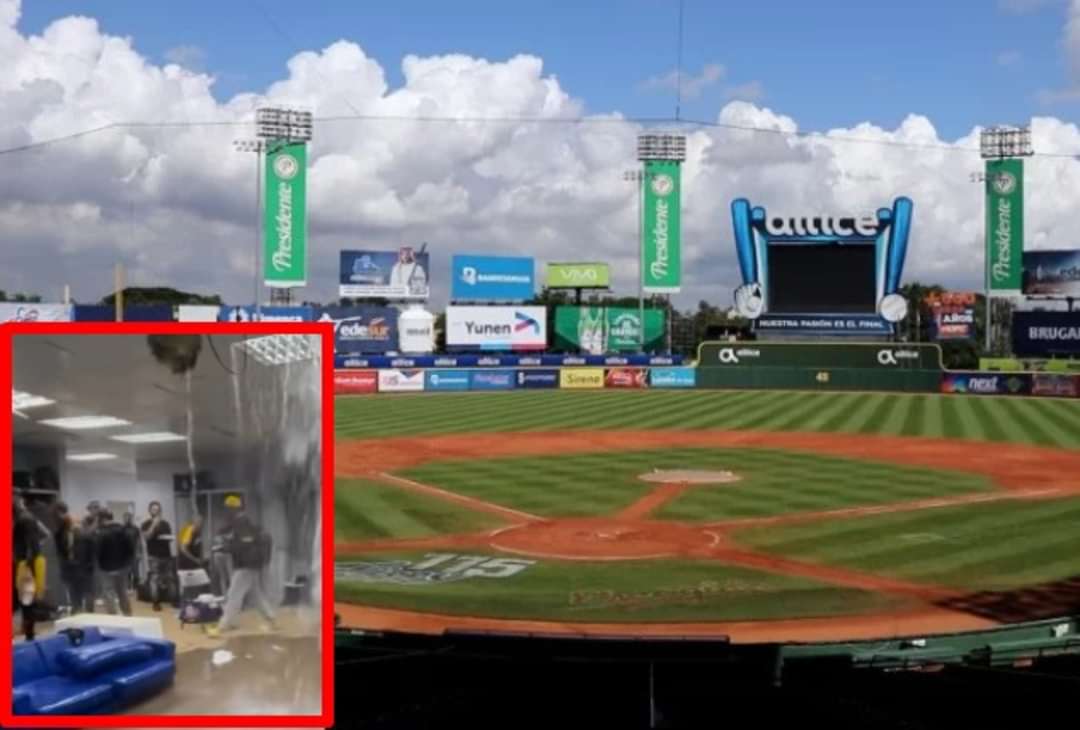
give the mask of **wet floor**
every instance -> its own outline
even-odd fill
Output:
[[[177,674],[173,688],[152,699],[129,709],[127,714],[148,715],[228,715],[241,714],[264,715],[312,715],[321,713],[322,667],[318,638],[281,638],[265,635],[232,638],[220,643],[218,650],[196,649],[177,655]],[[231,661],[218,665],[214,663],[215,652],[228,651],[232,656]]]

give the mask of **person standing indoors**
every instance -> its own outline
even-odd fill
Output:
[[[61,578],[66,594],[64,600],[65,605],[72,614],[81,611],[81,605],[76,607],[74,577],[75,566],[73,560],[74,540],[76,527],[69,511],[67,504],[62,501],[57,501],[53,506],[54,515],[57,526],[53,536],[60,567]]]
[[[161,611],[161,601],[168,585],[168,577],[172,570],[172,555],[170,545],[170,539],[172,535],[171,527],[161,514],[161,504],[155,501],[149,504],[149,518],[141,525],[141,531],[146,547],[148,562],[148,579],[154,611]]]
[[[40,541],[41,537],[39,524],[35,517],[30,513],[21,497],[16,497],[13,504],[13,619],[16,614],[22,619],[20,629],[26,641],[32,641],[35,637],[35,607],[44,594],[44,558],[42,554]]]
[[[100,592],[95,589],[95,581],[99,575],[96,566],[97,561],[96,530],[94,526],[97,518],[88,515],[80,522],[72,525],[71,550],[71,562],[69,591],[71,592],[72,609],[74,613],[94,613],[96,598]]]
[[[135,551],[135,559],[130,574],[130,583],[132,590],[138,586],[139,578],[139,564],[143,557],[142,533],[134,523],[134,515],[129,511],[125,511],[123,515],[123,521],[122,525],[126,535],[134,547]]]
[[[206,627],[209,636],[218,637],[222,632],[234,628],[248,595],[267,623],[267,631],[276,628],[274,610],[262,586],[262,572],[269,562],[270,554],[269,535],[257,525],[244,509],[241,499],[231,494],[225,501],[227,519],[230,529],[227,547],[232,559],[232,574],[221,619],[216,627]]]
[[[97,542],[97,563],[102,575],[104,587],[111,595],[107,598],[109,614],[115,614],[118,601],[120,609],[125,616],[132,616],[132,611],[129,596],[129,586],[130,572],[135,558],[135,548],[123,526],[113,520],[112,513],[104,509],[101,514],[102,525]]]

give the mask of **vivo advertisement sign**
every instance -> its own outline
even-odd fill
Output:
[[[429,391],[467,391],[470,386],[470,372],[465,370],[430,370],[425,372],[425,389]]]
[[[475,370],[470,372],[471,377],[470,384],[470,389],[479,391],[490,390],[506,390],[513,389],[516,383],[515,372],[512,370]]]
[[[541,306],[448,306],[445,313],[446,343],[448,347],[463,350],[498,351],[543,350],[547,344],[547,333],[546,308]]]
[[[463,255],[454,255],[452,261],[453,280],[451,298],[457,301],[523,301],[531,299],[535,293],[535,263],[532,257],[506,257]]]
[[[696,369],[688,367],[662,367],[650,369],[650,385],[655,388],[694,388],[696,384]]]
[[[539,370],[527,369],[517,370],[516,384],[518,388],[543,389],[554,389],[559,387],[559,371],[555,369]]]
[[[324,307],[319,311],[318,322],[331,322],[334,327],[334,340],[335,352],[344,354],[363,353],[382,353],[397,349],[398,337],[398,310],[387,307]]]

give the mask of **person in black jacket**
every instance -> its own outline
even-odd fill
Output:
[[[150,519],[144,521],[140,528],[145,542],[148,561],[148,579],[154,611],[161,611],[161,601],[167,591],[173,569],[171,542],[172,531],[170,525],[162,516],[161,504],[155,501],[149,504]]]
[[[71,536],[70,561],[71,565],[69,589],[73,613],[93,613],[95,609],[96,597],[94,586],[97,573],[97,552],[96,537],[97,531],[93,526],[96,519],[87,516],[80,523],[73,525]]]
[[[132,616],[132,611],[128,593],[130,572],[135,559],[135,548],[123,526],[113,520],[112,513],[104,509],[101,514],[102,525],[97,538],[97,562],[102,575],[102,582],[108,594],[109,613],[116,614],[116,601],[125,616]]]
[[[36,573],[42,554],[40,541],[41,537],[40,528],[37,521],[26,507],[21,497],[16,497],[13,504],[13,615],[18,614],[21,619],[21,631],[26,641],[35,639],[35,628],[34,609],[39,597],[40,589]]]
[[[231,556],[233,568],[222,617],[216,627],[206,627],[206,633],[217,638],[223,630],[233,629],[249,595],[266,622],[265,629],[276,629],[274,610],[262,586],[262,574],[269,561],[269,537],[244,510],[242,500],[239,496],[231,495],[225,501],[228,526],[226,548]]]

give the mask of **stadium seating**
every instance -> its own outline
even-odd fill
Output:
[[[103,631],[97,627],[68,630],[46,638],[14,645],[13,665],[13,712],[19,715],[71,715],[116,713],[172,685],[176,673],[175,646],[172,642]]]

